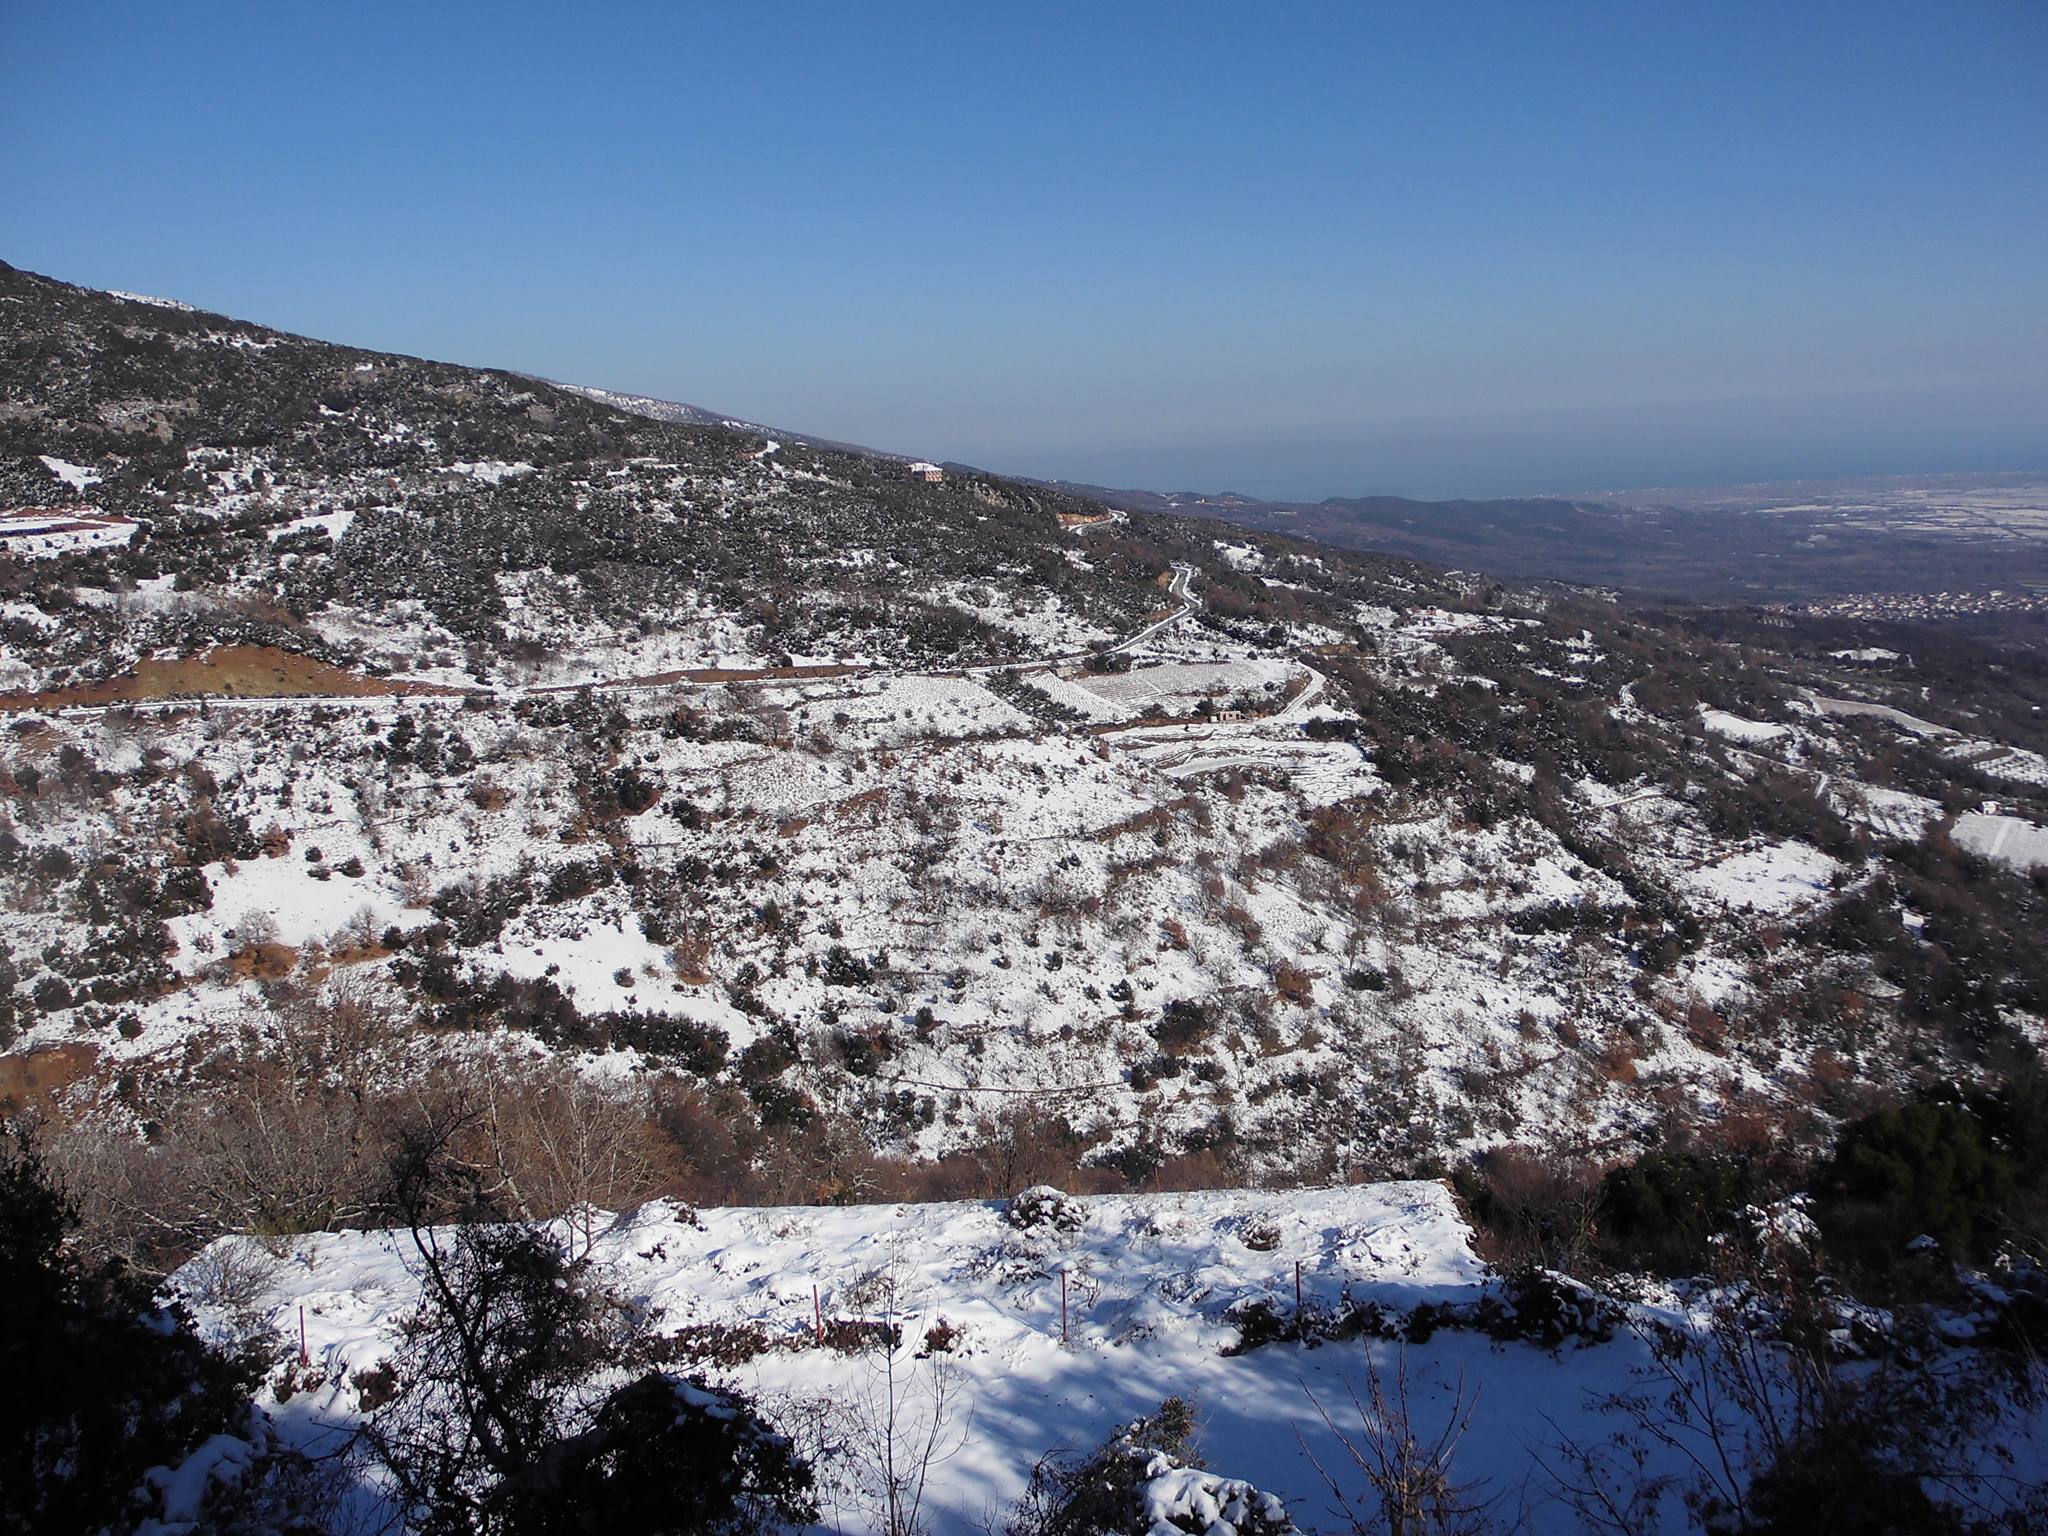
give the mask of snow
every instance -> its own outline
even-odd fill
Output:
[[[1276,699],[1279,687],[1302,676],[1302,669],[1290,662],[1274,659],[1247,659],[1212,663],[1171,663],[1133,668],[1126,673],[1089,675],[1072,679],[1075,686],[1130,711],[1145,713],[1189,713],[1203,697],[1223,698],[1240,693],[1258,693],[1273,685]]]
[[[280,527],[269,530],[268,536],[272,542],[288,534],[317,530],[327,533],[337,543],[344,537],[357,515],[354,509],[342,508],[326,513],[312,514],[295,518]]]
[[[1277,1526],[1286,1516],[1282,1502],[1240,1479],[1225,1478],[1204,1470],[1179,1466],[1169,1457],[1159,1453],[1148,1463],[1140,1495],[1142,1518],[1147,1526],[1147,1536],[1184,1536],[1189,1530],[1232,1536],[1249,1521],[1260,1520]]]
[[[1930,823],[1942,815],[1941,803],[1926,796],[1864,784],[1836,781],[1829,787],[1828,798],[1843,813],[1887,836],[1917,839]]]
[[[175,311],[197,313],[195,306],[180,300],[118,290],[105,290],[108,296],[117,299]]]
[[[227,1434],[216,1434],[203,1441],[176,1467],[155,1467],[146,1475],[146,1485],[157,1499],[158,1513],[143,1525],[138,1536],[169,1536],[173,1532],[196,1532],[202,1528],[208,1497],[217,1486],[232,1486],[248,1468],[257,1448],[249,1439]]]
[[[537,467],[528,462],[479,461],[475,462],[456,462],[447,466],[450,470],[493,485],[535,473]]]
[[[125,519],[87,511],[43,510],[25,509],[0,515],[0,552],[21,558],[51,558],[93,549],[125,546],[134,536],[137,525]]]
[[[1917,717],[1891,706],[1864,701],[1832,699],[1813,696],[1810,701],[1822,714],[1840,717],[1866,716],[1884,720],[1914,735],[1927,736],[1956,736],[1953,729]]]
[[[1019,673],[1019,681],[1044,694],[1060,706],[1073,711],[1092,721],[1118,721],[1126,718],[1127,710],[1079,682],[1048,669]]]
[[[1246,543],[1233,543],[1220,541],[1212,541],[1212,546],[1223,559],[1234,569],[1240,571],[1256,571],[1265,565],[1265,556],[1256,546]]]
[[[82,495],[89,487],[100,483],[102,478],[96,471],[47,455],[40,455],[40,461],[50,472],[76,492]]]
[[[930,1384],[943,1378],[949,1410],[936,1438],[953,1449],[930,1465],[925,1506],[935,1536],[971,1536],[1023,1492],[1033,1461],[1055,1446],[1083,1452],[1174,1395],[1193,1401],[1206,1473],[1155,1454],[1142,1485],[1148,1519],[1287,1514],[1313,1529],[1330,1496],[1316,1463],[1345,1476],[1351,1465],[1335,1433],[1361,1434],[1352,1398],[1395,1380],[1425,1442],[1463,1405],[1471,1413],[1454,1472],[1486,1496],[1543,1492],[1535,1467],[1565,1440],[1598,1445],[1621,1425],[1601,1404],[1650,1383],[1649,1326],[1697,1326],[1683,1309],[1610,1306],[1623,1323],[1608,1340],[1572,1339],[1552,1350],[1451,1325],[1408,1345],[1374,1338],[1278,1341],[1240,1352],[1236,1315],[1257,1304],[1291,1317],[1297,1286],[1311,1316],[1368,1304],[1397,1319],[1426,1304],[1467,1308],[1495,1290],[1447,1188],[1410,1182],[1278,1192],[1247,1190],[1057,1198],[1057,1217],[1013,1226],[1006,1202],[686,1210],[664,1202],[597,1223],[587,1262],[592,1274],[666,1335],[695,1328],[758,1329],[769,1345],[750,1359],[699,1369],[716,1384],[748,1392],[769,1418],[791,1429],[881,1398],[880,1381],[927,1414]],[[311,1368],[281,1403],[266,1385],[258,1399],[288,1443],[331,1446],[363,1417],[356,1381],[393,1354],[421,1291],[409,1239],[399,1232],[361,1231],[272,1240],[245,1316],[295,1353],[302,1307]],[[902,1343],[849,1352],[813,1345],[814,1317],[896,1324]],[[1524,1506],[1532,1536],[1578,1530],[1572,1510],[1540,1496]],[[836,1500],[842,1483],[823,1466],[827,1528],[865,1532],[874,1520]],[[205,1259],[175,1277],[206,1329],[229,1332],[235,1320],[189,1288]],[[1685,1473],[1683,1449],[1650,1447],[1642,1476]],[[1674,1494],[1647,1530],[1682,1531],[1686,1512]],[[943,1321],[954,1336],[946,1349],[926,1349],[928,1333]],[[223,1238],[214,1246],[256,1248],[256,1239]]]
[[[1784,725],[1755,721],[1721,710],[1702,706],[1701,713],[1704,726],[1709,732],[1729,739],[1751,744],[1759,744],[1774,741],[1791,734],[1791,728]]]
[[[1321,807],[1373,792],[1383,786],[1365,756],[1347,742],[1319,742],[1290,736],[1279,740],[1239,725],[1176,726],[1123,733],[1116,738],[1118,748],[1136,761],[1175,780],[1240,769],[1281,774],[1306,807]]]
[[[1958,816],[1951,834],[1957,844],[1984,857],[2006,864],[2023,872],[2048,865],[2048,828],[2015,816],[1968,811]]]
[[[502,935],[506,973],[525,978],[547,975],[587,1013],[636,1008],[639,988],[667,974],[670,959],[665,949],[648,941],[630,914],[600,913],[592,912],[574,944],[540,942],[551,936],[535,931],[530,921],[513,920]],[[617,978],[622,971],[629,978],[622,984]]]
[[[1680,877],[1683,885],[1727,908],[1782,916],[1828,895],[1832,878],[1842,867],[1822,851],[1797,841],[1786,841],[1746,850],[1687,872]]]
[[[2048,759],[2040,753],[1977,739],[1965,738],[1948,748],[1946,755],[1952,760],[1966,765],[1974,771],[1988,777],[2022,785],[2048,787]]]
[[[909,674],[813,685],[783,700],[799,733],[822,731],[834,737],[880,745],[933,737],[1010,733],[1030,729],[1032,721],[1014,706],[999,699],[974,679]]]
[[[188,966],[202,963],[211,947],[195,943],[203,932],[226,936],[252,922],[275,924],[276,942],[295,948],[332,939],[338,931],[366,916],[373,934],[405,917],[403,894],[388,879],[350,877],[329,871],[352,854],[368,853],[367,845],[335,824],[309,834],[291,851],[277,858],[261,857],[207,870],[214,897],[210,911],[171,919],[169,924],[181,943],[180,962]],[[324,859],[318,864],[310,863],[301,852],[318,843]]]
[[[981,582],[957,582],[935,587],[927,594],[930,601],[960,609],[1002,634],[1020,657],[1073,652],[1114,638],[1108,631],[1077,618],[1055,593],[1032,590],[1005,593]]]
[[[61,622],[34,604],[17,601],[0,602],[0,623],[13,626],[21,626],[45,636],[58,632],[61,628]]]
[[[1203,1443],[1220,1477],[1243,1477],[1296,1504],[1325,1492],[1295,1435],[1336,1464],[1305,1389],[1335,1405],[1365,1373],[1365,1344],[1272,1345],[1230,1358],[1232,1305],[1258,1301],[1292,1309],[1296,1263],[1311,1307],[1373,1301],[1392,1311],[1477,1300],[1488,1278],[1446,1188],[1421,1182],[1275,1193],[1240,1191],[1079,1198],[1080,1230],[1013,1229],[999,1203],[684,1211],[658,1202],[599,1232],[589,1262],[603,1282],[656,1313],[662,1332],[695,1324],[758,1325],[784,1346],[713,1374],[755,1395],[773,1417],[811,1401],[856,1402],[881,1366],[879,1355],[809,1348],[815,1294],[826,1318],[895,1319],[904,1331],[896,1369],[915,1378],[936,1368],[913,1355],[941,1317],[961,1334],[943,1360],[965,1434],[958,1452],[932,1467],[926,1503],[938,1536],[967,1536],[1022,1492],[1032,1461],[1052,1446],[1087,1447],[1176,1393],[1193,1397],[1203,1422]],[[274,1334],[295,1346],[301,1305],[318,1388],[265,1404],[287,1440],[316,1445],[360,1416],[354,1378],[391,1354],[420,1290],[401,1233],[355,1232],[294,1238],[253,1307]],[[1466,1369],[1485,1372],[1488,1388],[1472,1433],[1475,1470],[1495,1455],[1515,1459],[1541,1405],[1574,1429],[1588,1429],[1587,1389],[1620,1386],[1641,1350],[1631,1342],[1563,1355],[1446,1331],[1406,1352],[1418,1404],[1433,1404]],[[1205,1494],[1223,1505],[1247,1494],[1160,1465],[1150,1490],[1164,1509]],[[1393,1360],[1400,1346],[1373,1344],[1374,1356]]]

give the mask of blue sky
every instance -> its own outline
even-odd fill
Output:
[[[1860,473],[2048,466],[2048,15],[2038,0],[1831,4],[882,5],[112,5],[15,0],[0,6],[0,258],[74,281],[160,293],[322,337],[664,395],[872,445],[1064,478],[1299,497],[1374,492],[1475,495]]]

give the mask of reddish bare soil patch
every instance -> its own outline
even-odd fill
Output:
[[[400,695],[458,695],[465,690],[445,686],[369,676],[272,646],[218,645],[195,657],[143,660],[127,675],[91,685],[0,696],[0,710],[44,709],[182,698],[358,697]]]
[[[63,1044],[0,1058],[0,1110],[10,1114],[31,1110],[49,1113],[58,1109],[58,1098],[63,1091],[93,1076],[101,1058],[97,1048],[86,1044]]]
[[[227,965],[230,974],[239,980],[280,980],[290,974],[298,959],[298,951],[293,947],[276,943],[262,942],[248,946],[229,957]]]

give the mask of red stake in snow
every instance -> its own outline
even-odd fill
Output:
[[[814,1319],[816,1342],[822,1346],[825,1338],[822,1320],[821,1298],[818,1285],[814,1283]]]
[[[1068,1310],[1068,1271],[1064,1268],[1060,1271],[1062,1286],[1062,1343],[1064,1347],[1069,1341]]]
[[[1302,1262],[1298,1259],[1295,1263],[1296,1326],[1298,1337],[1305,1337],[1306,1320],[1303,1310],[1302,1287]]]
[[[299,1308],[299,1321],[300,1341],[299,1362],[302,1367],[310,1366],[310,1358],[307,1346],[305,1320],[305,1309],[302,1304]]]

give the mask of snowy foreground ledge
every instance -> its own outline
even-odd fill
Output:
[[[1433,1439],[1462,1392],[1473,1413],[1455,1465],[1461,1483],[1480,1484],[1502,1522],[1541,1532],[1581,1528],[1536,1474],[1565,1439],[1598,1445],[1617,1428],[1600,1401],[1639,1383],[1649,1350],[1627,1327],[1605,1342],[1571,1339],[1554,1350],[1464,1327],[1442,1327],[1409,1344],[1349,1337],[1307,1346],[1289,1339],[1226,1355],[1242,1338],[1233,1318],[1262,1302],[1292,1317],[1298,1262],[1303,1302],[1312,1313],[1372,1303],[1391,1315],[1474,1306],[1490,1291],[1490,1278],[1445,1187],[1411,1182],[1324,1190],[1059,1198],[1021,1229],[1012,1202],[688,1211],[659,1202],[572,1237],[606,1287],[652,1315],[654,1331],[697,1340],[755,1327],[769,1347],[728,1353],[722,1365],[680,1355],[676,1365],[745,1391],[797,1438],[831,1412],[874,1402],[889,1352],[814,1346],[819,1325],[836,1335],[887,1319],[901,1329],[895,1386],[912,1413],[928,1413],[933,1373],[945,1374],[945,1419],[923,1509],[938,1536],[998,1529],[1041,1455],[1056,1448],[1085,1451],[1172,1395],[1193,1399],[1200,1421],[1198,1447],[1213,1471],[1279,1497],[1302,1526],[1337,1529],[1332,1497],[1310,1457],[1336,1469],[1346,1458],[1310,1394],[1351,1432],[1374,1365],[1385,1381],[1403,1373],[1417,1435]],[[302,1307],[309,1365],[278,1402],[281,1372],[264,1399],[284,1437],[313,1449],[333,1445],[365,1412],[362,1396],[420,1295],[409,1234],[369,1232],[299,1238],[274,1262],[248,1239],[225,1239],[181,1274],[188,1286],[212,1263],[248,1256],[257,1277],[236,1296],[236,1311],[297,1347]],[[856,1508],[826,1509],[828,1527],[866,1529]],[[203,1323],[229,1324],[219,1305],[200,1305]]]

